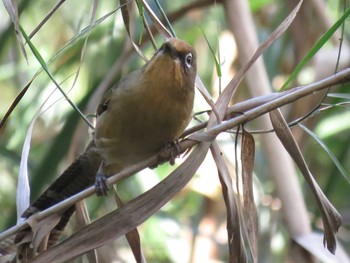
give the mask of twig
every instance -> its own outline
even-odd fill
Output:
[[[49,19],[54,13],[66,0],[60,0],[49,12],[45,17],[31,33],[30,32],[29,38],[31,39],[41,28]]]
[[[294,88],[279,94],[273,99],[259,106],[248,109],[241,115],[231,118],[226,121],[216,125],[204,132],[199,131],[189,137],[189,139],[184,140],[178,145],[181,153],[194,146],[199,141],[201,137],[216,136],[222,132],[254,119],[275,109],[297,100],[313,93],[329,87],[330,86],[346,82],[350,82],[350,67],[320,81],[307,85]],[[40,221],[51,215],[71,206],[77,202],[90,196],[95,193],[95,187],[93,186],[49,208],[34,215],[36,220]],[[145,168],[164,162],[164,160],[159,160],[158,154],[148,159],[135,165],[130,166],[119,173],[108,178],[107,182],[108,186],[114,184],[120,180],[136,173]],[[0,241],[16,233],[28,225],[27,220],[7,230],[0,234]],[[193,140],[195,134],[197,140]],[[247,102],[251,105],[251,100]]]

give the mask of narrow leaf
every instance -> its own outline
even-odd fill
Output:
[[[145,0],[140,0],[148,14],[157,30],[158,30],[159,34],[166,38],[170,38],[173,37],[172,35],[166,28],[154,13],[152,9],[150,7]]]
[[[146,261],[142,250],[140,236],[138,231],[137,228],[135,228],[129,232],[125,234],[127,241],[131,249],[134,256],[136,262],[139,263],[145,263]],[[115,186],[112,187],[115,200],[118,206],[118,208],[124,207],[124,203],[121,199],[119,195]]]
[[[208,46],[210,50],[215,63],[215,66],[218,77],[222,77],[221,66],[215,54],[215,52],[210,44],[208,39],[207,38],[205,33],[202,28],[200,28],[206,41]]]
[[[139,45],[142,41],[143,31],[144,27],[148,26],[147,24],[146,26],[146,21],[144,15],[144,9],[141,3],[139,3],[141,2],[137,0],[135,1],[138,9],[139,14],[141,18],[142,23],[140,23],[139,41]],[[152,35],[150,35],[151,39],[153,39]]]
[[[0,123],[0,131],[4,126],[7,120],[13,111],[16,107],[27,91],[35,77],[32,78],[25,86],[16,97],[14,101],[12,103],[10,107],[6,112]]]
[[[242,143],[241,149],[242,151],[241,155],[242,167],[242,174],[243,196],[243,208],[244,220],[247,231],[248,237],[248,241],[252,254],[253,262],[257,262],[258,256],[258,218],[257,211],[254,200],[253,187],[254,155],[255,157],[255,145],[253,136],[243,128]]]
[[[130,16],[129,7],[128,5],[129,1],[127,0],[120,0],[120,3],[122,16],[127,33],[130,39],[135,50],[140,56],[144,61],[148,61],[148,60],[145,56],[141,50],[133,40],[132,37],[130,30]]]
[[[90,128],[94,129],[94,127],[86,117],[77,107],[70,99],[67,95],[62,89],[56,81],[50,71],[47,65],[42,57],[39,52],[32,43],[31,41],[22,28],[20,28],[23,35],[34,55],[43,68],[44,70],[67,101],[80,116]]]
[[[346,251],[342,246],[340,243],[336,250],[335,255],[332,254],[321,245],[322,241],[322,234],[317,232],[310,232],[312,233],[305,234],[294,238],[295,241],[301,246],[308,251],[318,259],[322,262],[327,263],[350,263],[350,259]]]
[[[154,1],[162,15],[164,19],[170,30],[172,35],[175,37],[176,37],[176,35],[174,29],[173,29],[171,24],[165,12],[159,3],[159,2],[160,1],[156,0]]]
[[[42,27],[52,16],[58,9],[66,0],[59,0],[56,4],[49,12],[44,18],[32,32],[30,33],[29,38],[31,39]]]
[[[16,204],[17,210],[17,224],[21,222],[21,217],[24,211],[29,207],[30,203],[30,188],[29,184],[28,163],[28,158],[30,150],[30,146],[32,135],[33,129],[36,121],[40,115],[41,111],[49,97],[53,94],[51,94],[43,103],[38,110],[34,116],[29,126],[23,145],[21,157],[20,166],[17,185]],[[28,83],[27,87],[28,89],[29,85]]]
[[[82,46],[80,57],[80,62],[79,62],[71,88],[72,89],[73,89],[78,79],[83,61],[86,51],[89,37],[91,32],[92,31],[96,15],[96,13],[98,5],[98,0],[94,0],[94,3],[92,9],[89,26],[88,28],[88,32],[84,41],[83,48]]]
[[[222,192],[225,203],[227,215],[227,229],[229,249],[229,263],[242,263],[247,262],[247,257],[243,239],[241,233],[241,225],[239,212],[240,210],[238,206],[240,205],[235,198],[235,194],[233,190],[233,185],[231,177],[227,166],[223,158],[219,147],[216,141],[213,141],[211,148],[212,155],[216,164],[218,169],[219,179],[221,184]]]
[[[16,203],[17,211],[17,223],[21,222],[21,216],[25,210],[29,207],[30,203],[30,188],[28,176],[28,158],[30,150],[30,146],[32,135],[33,130],[35,122],[39,115],[40,111],[38,111],[32,120],[28,129],[23,146],[22,150],[20,166],[17,185]]]
[[[288,126],[279,109],[277,109],[270,112],[270,117],[277,136],[290,155],[298,166],[310,188],[311,188],[312,192],[320,210],[324,227],[324,245],[327,246],[328,250],[334,254],[336,249],[336,241],[335,234],[338,230],[341,224],[342,219],[339,213],[332,205],[324,194],[313,177],[307,166],[305,161],[297,144]]]
[[[218,121],[220,118],[218,117],[220,117],[215,105],[214,101],[212,100],[211,96],[208,91],[205,87],[201,79],[198,75],[196,75],[196,79],[195,83],[197,88],[204,98],[209,105],[212,109]]]
[[[60,214],[52,214],[44,220],[40,222],[36,220],[36,215],[34,215],[27,220],[27,221],[31,229],[26,229],[23,231],[19,232],[14,241],[17,246],[17,253],[19,258],[27,259],[28,260],[34,257],[35,253],[40,252],[45,250],[47,246],[49,237],[51,231],[57,224],[60,220]]]
[[[220,116],[219,123],[224,118],[226,111],[228,105],[238,85],[242,80],[244,76],[247,71],[253,64],[273,42],[275,42],[287,29],[294,20],[300,8],[303,1],[301,0],[288,16],[269,36],[259,47],[253,55],[251,59],[240,69],[224,90],[220,96],[216,104],[217,109]],[[209,124],[212,125],[215,120],[211,119]]]
[[[32,244],[35,252],[41,252],[47,249],[47,243],[51,232],[59,222],[61,218],[62,217],[58,214],[53,214],[47,218],[43,221],[37,222],[33,225],[31,225],[32,230],[34,235]]]
[[[129,202],[123,207],[114,211],[90,224],[77,233],[74,234],[62,242],[52,247],[40,254],[30,262],[32,263],[47,262],[55,263],[60,262],[65,262],[94,248],[105,245],[130,231],[142,223],[157,211],[185,186],[195,173],[199,166],[203,161],[206,155],[210,145],[209,143],[200,143],[180,166],[166,178],[154,187],[148,191]]]
[[[332,160],[345,180],[350,184],[350,180],[349,176],[336,157],[333,153],[321,139],[313,132],[305,126],[300,123],[298,125],[305,131],[314,139],[319,143],[321,147],[325,150]]]
[[[87,225],[91,222],[88,210],[86,206],[86,202],[83,200],[78,202],[75,205],[75,216],[77,223],[77,229],[80,229]],[[85,254],[87,259],[88,263],[98,263],[97,252],[95,249],[89,251]]]
[[[350,94],[344,93],[328,93],[327,96],[329,97],[343,99],[350,100]]]
[[[17,245],[14,244],[15,237],[14,235],[4,240],[2,240],[0,246],[0,257],[3,256],[15,253],[17,249]]]
[[[295,69],[284,84],[280,90],[282,91],[286,89],[288,85],[298,74],[302,69],[311,59],[324,45],[333,35],[336,30],[343,24],[345,20],[349,18],[350,14],[350,8],[348,8],[340,18],[334,24],[320,39],[314,46],[310,51],[304,58],[296,67]]]
[[[17,1],[15,0],[3,0],[3,3],[6,9],[9,14],[14,25],[15,32],[17,40],[18,43],[25,58],[28,64],[28,60],[27,56],[22,39],[21,35],[20,34],[20,29],[18,13],[18,8]]]

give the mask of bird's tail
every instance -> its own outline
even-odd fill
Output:
[[[92,144],[90,144],[86,151],[82,154],[65,170],[61,176],[57,178],[55,182],[49,186],[45,192],[37,199],[30,206],[21,216],[26,219],[37,212],[42,211],[80,192],[94,183],[96,174],[99,168],[101,161],[100,156],[96,153]],[[15,237],[11,237],[7,240],[0,241],[0,254],[3,255],[16,252],[17,244],[21,243],[20,247],[28,247],[29,243],[23,243],[28,239],[28,235],[32,235],[32,230],[28,228],[17,233]],[[63,211],[57,224],[51,231],[47,243],[47,247],[54,245],[57,241],[69,220],[75,210],[75,206],[72,206]]]

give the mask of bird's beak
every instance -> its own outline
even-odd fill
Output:
[[[160,52],[161,50],[162,54],[166,54],[173,58],[173,59],[177,59],[178,58],[178,54],[177,52],[172,45],[171,42],[168,41],[164,43],[160,49]]]

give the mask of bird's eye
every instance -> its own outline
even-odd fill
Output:
[[[188,53],[185,58],[185,63],[188,68],[190,68],[192,66],[193,58],[192,53]]]

